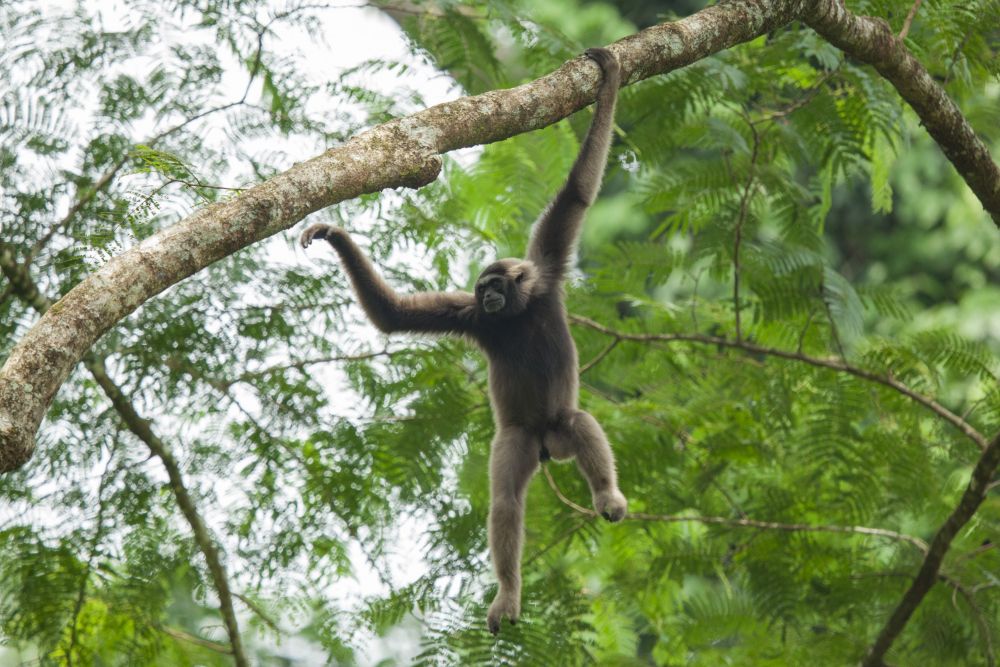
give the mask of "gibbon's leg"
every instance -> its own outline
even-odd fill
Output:
[[[561,418],[554,428],[547,432],[544,438],[544,444],[552,458],[561,459],[576,457],[578,467],[590,486],[595,510],[609,521],[616,522],[623,518],[627,510],[627,500],[618,488],[614,457],[607,438],[598,422],[588,412],[576,410]]]
[[[491,446],[490,465],[491,500],[489,519],[489,542],[491,557],[500,588],[489,609],[487,620],[489,631],[494,634],[499,632],[502,617],[506,617],[513,623],[517,621],[520,611],[521,583],[520,564],[523,542],[524,506],[527,484],[538,467],[538,444],[525,430],[514,427],[504,427],[497,433]]]

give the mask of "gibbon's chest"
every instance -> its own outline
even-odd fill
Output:
[[[490,362],[492,375],[498,372],[512,380],[559,381],[562,375],[575,372],[576,352],[574,343],[570,335],[564,312],[557,306],[538,304],[520,316],[496,322],[496,326],[488,328],[480,342]]]

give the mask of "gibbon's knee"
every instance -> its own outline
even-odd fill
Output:
[[[587,412],[580,410],[573,410],[566,412],[559,416],[546,433],[543,439],[543,453],[547,452],[551,458],[558,460],[566,460],[578,456],[582,448],[586,448],[594,440],[607,441],[597,421]]]
[[[593,416],[588,413],[581,411],[575,417],[573,430],[577,464],[588,480],[594,492],[617,485],[617,478],[614,459],[610,444],[602,428]]]

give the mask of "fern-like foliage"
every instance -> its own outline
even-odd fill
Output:
[[[601,198],[592,209],[567,299],[582,367],[581,402],[609,433],[633,518],[612,527],[563,501],[589,507],[590,491],[574,467],[549,463],[528,489],[522,620],[495,640],[482,625],[494,587],[486,545],[488,447],[493,434],[484,361],[465,340],[375,336],[332,252],[296,252],[294,232],[241,251],[166,291],[109,332],[92,351],[170,450],[226,564],[246,647],[257,664],[840,665],[858,662],[909,584],[928,542],[959,500],[979,451],[954,419],[989,437],[999,429],[1000,236],[894,92],[874,70],[845,57],[811,30],[797,24],[622,90],[614,149]],[[0,5],[0,242],[52,301],[112,257],[206,204],[223,199],[368,127],[438,101],[425,81],[434,77],[451,96],[508,87],[544,75],[584,48],[634,33],[640,13],[626,3],[524,2],[382,4],[362,10],[400,29],[394,52],[348,61],[334,29],[361,10],[298,2],[154,3],[126,2],[115,23],[87,2],[72,11],[32,1]],[[127,428],[83,366],[57,394],[28,467],[0,479],[0,661],[84,665],[230,665],[213,575],[156,457]],[[371,195],[315,215],[350,229],[399,291],[464,289],[487,261],[522,253],[531,224],[569,172],[590,117],[587,110],[555,126],[447,159],[441,179],[424,189]],[[894,664],[985,665],[995,662],[999,508],[991,493],[945,557],[940,579],[888,656]],[[921,3],[905,41],[989,141],[997,138],[997,2]],[[0,355],[6,354],[39,316],[0,278]],[[885,18],[897,33],[911,5],[878,0],[852,3],[851,10]],[[331,48],[320,58],[306,48],[327,33]]]

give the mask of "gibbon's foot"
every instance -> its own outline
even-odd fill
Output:
[[[487,617],[487,623],[489,631],[495,636],[500,632],[502,618],[507,617],[512,625],[516,623],[519,617],[520,607],[519,596],[511,595],[505,593],[501,591],[496,596],[490,606]]]
[[[300,243],[303,248],[307,248],[313,240],[321,240],[326,239],[333,235],[337,228],[326,224],[313,224],[306,229],[302,234],[300,238]]]
[[[616,489],[613,489],[594,495],[594,506],[597,512],[606,519],[611,522],[617,522],[622,520],[627,512],[627,501],[621,492]]]
[[[588,57],[595,61],[606,75],[610,72],[616,72],[620,70],[620,65],[616,57],[608,49],[596,47],[585,50],[584,54]]]

